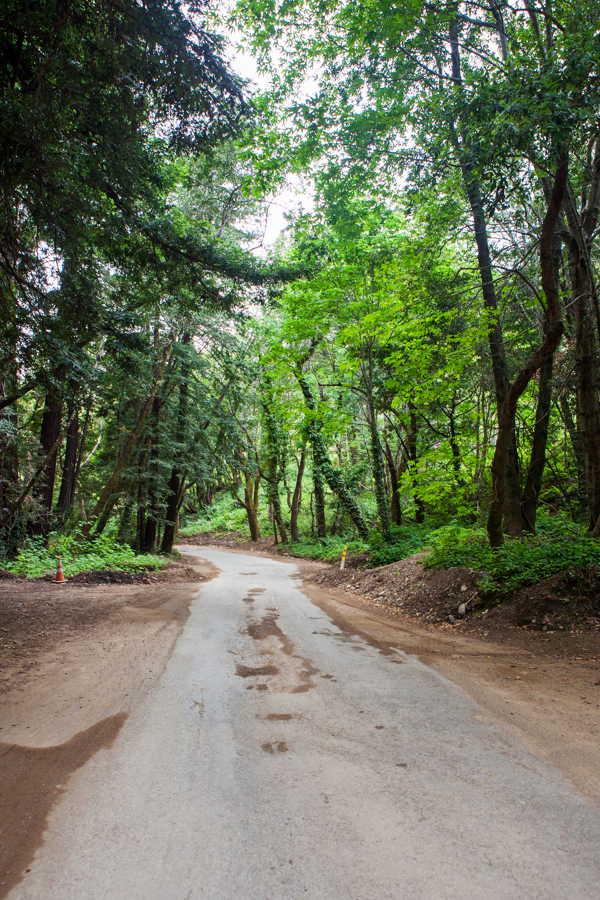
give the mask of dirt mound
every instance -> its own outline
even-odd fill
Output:
[[[550,631],[576,631],[595,632],[600,631],[600,572],[596,566],[585,569],[577,569],[570,572],[559,573],[530,586],[524,587],[504,598],[487,612],[487,622],[492,625],[498,622],[508,622],[516,626],[527,630]]]
[[[22,580],[22,576],[17,576],[12,573],[2,569],[0,569],[0,581],[18,581]]]
[[[600,572],[595,568],[554,575],[532,586],[522,588],[509,595],[482,591],[477,584],[483,574],[467,568],[425,569],[421,564],[425,554],[418,555],[378,568],[359,571],[351,568],[340,571],[337,564],[316,575],[313,581],[324,586],[339,587],[359,597],[426,623],[468,624],[470,630],[488,630],[509,626],[527,630],[600,632]],[[463,616],[458,613],[463,603],[465,607]]]
[[[419,554],[383,567],[365,570],[350,569],[340,570],[338,564],[315,576],[315,583],[338,587],[381,605],[400,610],[410,617],[421,618],[432,623],[445,621],[448,615],[456,615],[458,604],[468,602],[473,605],[479,597],[477,582],[480,574],[466,568],[425,570],[421,564],[425,554]]]

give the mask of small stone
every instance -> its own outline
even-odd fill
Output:
[[[460,589],[462,593],[463,592],[466,592],[467,590],[468,589],[466,584],[462,584]]]
[[[454,616],[452,615],[448,615],[447,617],[447,621],[451,624],[455,624],[456,620]]]
[[[465,603],[461,603],[458,608],[458,613],[459,617],[464,617],[466,614],[466,605]]]

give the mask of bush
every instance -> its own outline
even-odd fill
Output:
[[[234,531],[246,532],[248,528],[247,515],[245,509],[240,507],[233,496],[229,493],[221,493],[215,499],[213,503],[202,510],[192,519],[187,517],[178,531],[183,536],[192,536],[198,533],[212,531],[219,533],[226,533]]]
[[[415,554],[424,548],[430,530],[428,526],[416,524],[398,526],[392,526],[392,540],[387,542],[380,538],[371,540],[370,565],[374,567],[387,565]]]
[[[56,572],[57,558],[61,557],[66,577],[86,571],[97,570],[139,571],[150,567],[154,569],[163,567],[167,562],[167,558],[144,554],[136,555],[129,545],[119,544],[110,536],[102,535],[90,540],[81,540],[77,534],[66,535],[50,534],[47,547],[41,538],[32,538],[15,559],[4,564],[4,569],[14,574],[23,575],[29,578],[39,577]]]
[[[521,539],[507,538],[503,548],[492,550],[489,546],[486,532],[480,529],[468,529],[455,526],[447,526],[430,533],[428,540],[431,551],[424,562],[425,568],[437,567],[450,568],[464,566],[484,573],[478,584],[484,590],[508,593],[522,586],[538,582],[556,573],[600,565],[600,541],[574,534],[568,536],[561,530]]]

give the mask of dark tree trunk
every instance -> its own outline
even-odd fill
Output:
[[[112,474],[102,490],[99,498],[91,514],[82,531],[83,537],[88,537],[95,519],[100,516],[105,506],[121,478],[124,469],[136,445],[151,410],[156,392],[161,381],[171,346],[170,343],[163,351],[162,359],[157,368],[151,392],[145,403],[135,426],[126,443],[121,456],[114,469]]]
[[[493,275],[492,261],[487,232],[487,225],[479,182],[471,161],[467,133],[459,127],[460,135],[452,128],[452,139],[457,153],[473,221],[473,229],[477,248],[478,264],[481,280],[484,309],[490,314],[491,323],[488,334],[498,420],[500,420],[510,381]],[[513,424],[513,429],[503,470],[503,526],[506,533],[512,536],[520,536],[522,532],[519,461]],[[451,19],[449,31],[451,47],[452,75],[457,85],[462,85],[459,36],[457,21]]]
[[[244,501],[244,506],[246,510],[251,537],[251,540],[255,542],[261,538],[258,520],[259,492],[259,487],[261,478],[260,474],[253,477],[250,476],[248,472],[245,472]]]
[[[417,444],[418,428],[418,421],[414,405],[409,402],[410,420],[410,427],[407,439],[407,445],[409,462],[409,466],[411,474],[411,480],[413,484],[413,493],[415,505],[415,521],[420,524],[424,522],[425,516],[424,504],[422,500],[418,495],[416,484],[416,471],[418,459],[418,448]]]
[[[162,407],[162,398],[155,394],[150,415],[149,430],[149,442],[148,483],[148,500],[146,508],[146,517],[141,548],[142,552],[150,553],[154,552],[156,545],[159,512],[158,507],[157,484],[159,456],[159,423]]]
[[[376,500],[382,531],[382,536],[385,541],[391,540],[390,521],[388,506],[388,500],[385,482],[385,474],[382,449],[377,424],[375,409],[368,399],[367,409],[371,442],[373,477],[374,476]]]
[[[576,353],[577,389],[577,423],[586,474],[586,483],[590,528],[593,529],[600,520],[600,408],[598,398],[598,362],[592,323],[589,314],[589,307],[584,297],[576,305],[577,329]]]
[[[79,442],[79,417],[72,406],[69,410],[69,414],[74,414],[67,432],[60,490],[56,509],[64,517],[71,509],[75,500],[76,476]]]
[[[570,235],[569,250],[569,271],[575,311],[576,336],[577,424],[585,469],[590,528],[596,537],[600,536],[600,405],[598,395],[598,345],[594,325],[600,331],[600,314],[591,258],[591,252],[600,214],[600,139],[596,138],[595,150],[587,192],[587,204],[581,213],[571,187],[568,191],[565,206]]]
[[[178,517],[181,475],[181,470],[175,466],[172,470],[168,485],[166,516],[161,547],[162,553],[171,553],[172,551],[178,525]]]
[[[50,529],[56,472],[57,453],[50,455],[42,475],[35,488],[34,494],[41,506],[41,513],[31,529],[32,533],[46,537]],[[41,426],[40,441],[42,455],[46,457],[58,438],[61,430],[63,403],[55,388],[47,390]],[[64,379],[65,373],[63,368],[56,373],[56,379],[60,384]]]
[[[18,423],[16,410],[11,407],[7,407],[0,411],[0,422],[3,426],[0,430],[0,514],[9,507],[17,492],[19,471],[18,462],[17,427]]]
[[[402,517],[399,493],[399,486],[398,473],[393,455],[388,441],[386,439],[385,448],[385,454],[390,478],[391,492],[390,519],[392,524],[397,525],[402,525]]]
[[[265,376],[264,383],[264,391],[262,399],[263,417],[265,425],[267,452],[267,474],[268,494],[273,517],[271,520],[274,526],[275,541],[277,545],[277,528],[282,544],[288,543],[287,531],[283,520],[279,490],[282,472],[285,468],[284,453],[281,436],[281,428],[273,409],[273,392],[269,378]]]
[[[60,431],[62,415],[62,401],[53,394],[49,392],[46,397],[46,402],[42,421],[40,441],[43,453],[46,455],[58,437]],[[47,514],[51,511],[53,498],[56,470],[56,453],[48,463],[38,487],[38,496]]]
[[[176,534],[178,522],[178,515],[181,497],[182,475],[182,468],[177,462],[172,469],[168,485],[165,522],[161,548],[163,553],[171,553]],[[183,453],[186,431],[188,403],[188,382],[190,370],[189,360],[185,358],[182,363],[176,436],[176,452],[179,459]],[[181,343],[185,346],[191,344],[191,333],[184,333]]]
[[[492,476],[492,501],[488,518],[487,529],[491,547],[495,548],[503,545],[504,540],[502,524],[504,507],[505,475],[513,433],[518,401],[531,379],[557,349],[564,331],[558,287],[555,274],[554,235],[566,190],[568,173],[568,157],[566,153],[559,160],[542,227],[539,252],[542,285],[547,305],[548,324],[542,344],[532,355],[509,388],[503,407],[499,423],[495,451],[491,466]]]
[[[553,356],[550,356],[542,366],[540,370],[538,397],[536,409],[536,417],[531,450],[531,454],[523,497],[522,511],[525,530],[535,534],[537,508],[546,460],[546,453],[552,396],[552,384]]]
[[[325,499],[323,481],[317,467],[313,453],[313,476],[314,498],[316,531],[318,539],[327,537],[327,531],[325,511]]]
[[[296,482],[291,504],[291,513],[290,526],[291,538],[293,542],[299,542],[298,519],[300,508],[302,493],[302,481],[305,467],[306,453],[306,448],[304,447],[301,452]]]
[[[332,466],[318,422],[311,418],[308,424],[308,436],[313,448],[314,460],[318,473],[324,477],[330,488],[337,496],[355,525],[361,537],[366,540],[368,536],[368,529],[357,502],[345,485],[340,472]],[[308,408],[313,414],[316,410],[316,404],[308,382],[303,375],[298,375],[298,380]]]

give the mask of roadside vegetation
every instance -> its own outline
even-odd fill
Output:
[[[0,568],[27,576],[53,571],[59,554],[71,570],[162,565],[179,535],[234,532],[256,544],[267,536],[287,553],[334,561],[347,550],[373,568],[426,551],[425,565],[476,569],[483,584],[506,592],[558,572],[598,566],[600,530],[600,443],[598,257],[600,170],[598,7],[594,2],[520,10],[483,4],[475,13],[455,3],[383,11],[376,5],[334,3],[322,28],[322,9],[315,2],[237,4],[230,14],[270,85],[260,91],[234,75],[219,7],[134,0],[66,4],[55,0],[28,10],[11,1],[0,15],[0,36],[6,63],[0,82],[0,299],[4,326],[0,335]],[[264,247],[269,210],[281,190],[305,183],[312,201],[289,211],[278,240]]]
[[[4,569],[12,574],[35,578],[55,573],[59,556],[67,576],[75,575],[82,572],[112,570],[132,572],[161,568],[169,561],[154,554],[137,554],[129,545],[116,543],[113,537],[103,535],[82,543],[76,535],[64,535],[53,533],[46,538],[31,538],[18,555],[4,564]]]

